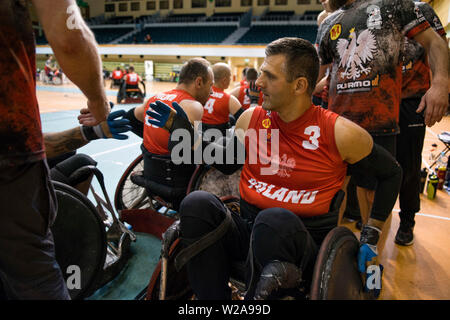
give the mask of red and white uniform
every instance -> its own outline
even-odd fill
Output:
[[[222,89],[212,86],[213,93],[211,94],[209,99],[204,106],[204,110],[202,119],[202,123],[213,125],[217,125],[227,123],[229,120],[229,105],[230,95]]]
[[[123,75],[123,74],[122,70],[114,70],[112,74],[112,79],[117,80],[122,79]]]
[[[261,209],[276,207],[283,207],[302,217],[310,217],[324,214],[328,212],[332,200],[337,191],[341,188],[346,174],[347,163],[343,161],[337,148],[335,141],[334,130],[337,114],[319,107],[312,105],[302,116],[292,122],[286,123],[282,121],[276,112],[266,111],[260,107],[256,107],[253,113],[246,136],[245,146],[246,150],[246,160],[242,170],[239,188],[241,197],[249,203]]]
[[[246,94],[246,89],[249,88],[249,84],[248,83],[245,85],[240,87],[238,98],[238,99],[241,104],[243,109],[245,110],[249,108],[251,103],[250,99]],[[259,95],[258,105],[262,105],[263,101],[263,95],[262,90]]]
[[[170,153],[168,147],[168,143],[170,134],[167,130],[152,125],[148,123],[148,119],[152,118],[146,114],[146,111],[152,110],[149,105],[157,100],[161,101],[172,107],[173,102],[179,103],[184,100],[195,100],[190,94],[183,90],[174,89],[166,92],[159,93],[152,97],[147,101],[147,107],[144,112],[144,121],[143,144],[147,151],[154,154],[163,155],[167,155]]]
[[[139,75],[133,72],[131,73],[129,73],[124,76],[125,81],[127,85],[131,85],[135,86],[139,84],[140,79]]]

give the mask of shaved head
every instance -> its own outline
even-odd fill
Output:
[[[212,68],[214,76],[214,82],[216,83],[221,81],[222,79],[230,77],[231,73],[231,69],[228,64],[219,62],[213,65]]]

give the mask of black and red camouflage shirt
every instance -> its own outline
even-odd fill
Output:
[[[411,38],[431,26],[419,11],[414,10],[414,3],[410,0],[356,0],[350,4],[342,7],[326,18],[319,29],[317,41],[319,49],[319,54],[322,65],[332,64],[329,94],[328,108],[360,125],[373,135],[390,135],[398,133],[399,104],[401,99],[402,79],[402,56],[405,36]]]
[[[1,0],[0,5],[0,63],[2,70],[0,74],[0,168],[32,162],[43,159],[45,155],[39,110],[36,95],[35,68],[35,40],[31,22],[25,0]]]

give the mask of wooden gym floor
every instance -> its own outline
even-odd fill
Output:
[[[383,279],[383,288],[380,300],[404,300],[417,299],[421,300],[436,299],[450,299],[450,195],[443,190],[438,190],[435,200],[428,200],[425,193],[421,195],[421,209],[416,218],[416,225],[414,231],[414,244],[408,247],[399,246],[394,243],[394,239],[399,223],[398,213],[399,209],[397,202],[394,209],[387,239],[379,261],[385,267]],[[73,85],[51,86],[38,83],[37,95],[43,120],[45,113],[57,113],[67,110],[78,110],[86,105],[86,99]],[[439,144],[437,150],[444,150],[444,145],[436,136],[443,131],[450,131],[450,116],[446,116],[442,121],[431,128],[427,128],[423,151],[423,160],[430,165],[429,156],[431,145],[435,143]],[[175,87],[175,83],[153,82],[147,82],[147,94],[171,89]],[[120,176],[131,161],[132,157],[123,162],[121,169],[109,170],[102,169],[104,176],[113,175]],[[105,87],[109,100],[116,102],[115,90],[110,90],[108,82]],[[352,230],[359,237],[359,232],[352,223],[344,219],[343,224]],[[116,183],[112,182],[107,186],[109,195],[112,199]],[[66,129],[74,126],[75,121],[72,119]],[[134,151],[137,155],[137,142],[133,142],[136,146]],[[118,104],[117,109],[122,108]],[[46,129],[43,122],[43,129]]]

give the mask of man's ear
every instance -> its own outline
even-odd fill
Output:
[[[203,83],[203,81],[202,76],[201,78],[200,76],[195,79],[195,84],[196,88],[198,88],[202,87]]]
[[[295,91],[299,94],[303,94],[308,91],[309,85],[308,80],[304,77],[300,77],[295,80],[296,84],[295,85]]]

